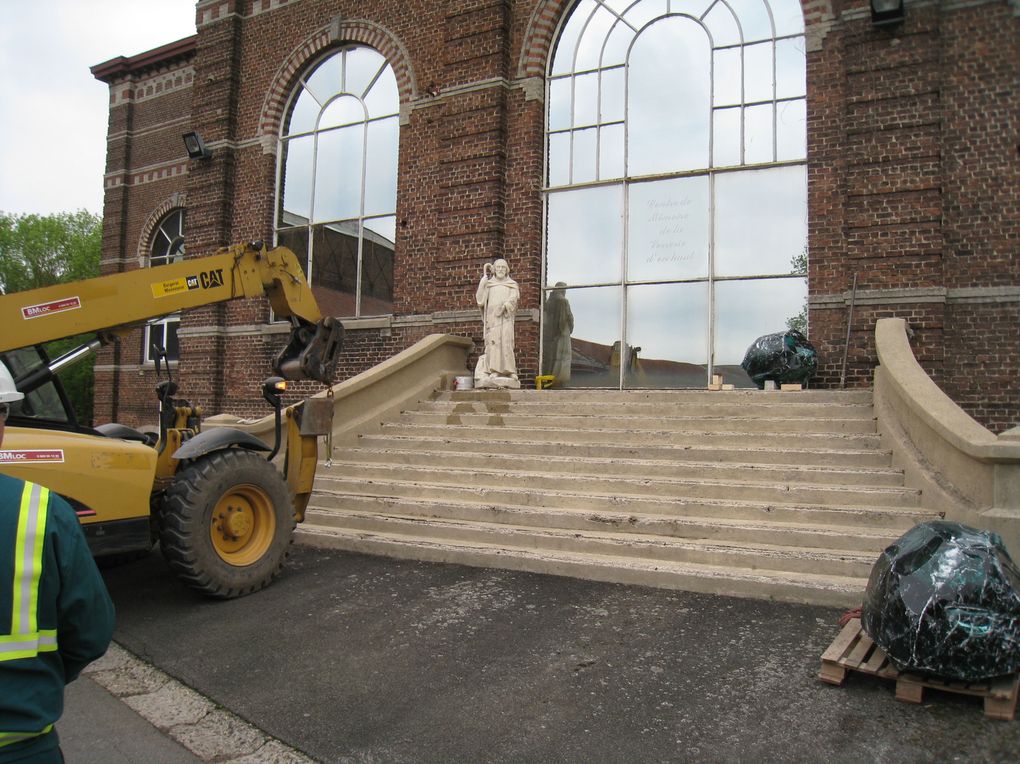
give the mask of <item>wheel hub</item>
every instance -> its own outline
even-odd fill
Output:
[[[217,502],[210,517],[209,532],[215,550],[224,561],[232,565],[242,566],[254,563],[265,553],[272,541],[276,526],[271,500],[260,488],[250,485],[238,485],[228,492]]]

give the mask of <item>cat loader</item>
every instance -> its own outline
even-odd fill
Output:
[[[12,405],[0,454],[0,472],[46,486],[69,501],[78,515],[96,560],[144,555],[157,541],[168,564],[189,587],[218,599],[242,596],[267,586],[283,567],[296,522],[302,522],[315,475],[318,437],[331,431],[332,396],[310,398],[282,410],[281,395],[287,380],[313,379],[329,385],[344,331],[338,319],[322,316],[295,254],[283,247],[269,249],[256,242],[165,265],[0,296],[0,358],[25,398]],[[262,385],[262,395],[275,411],[275,443],[270,445],[241,430],[223,427],[202,429],[202,409],[179,397],[169,363],[157,388],[159,431],[144,432],[116,423],[91,428],[78,423],[58,376],[60,370],[148,321],[216,303],[265,295],[277,318],[291,322],[290,339],[274,361],[274,375]],[[49,342],[83,336],[82,345],[51,360],[45,347]],[[272,462],[285,442],[282,473]],[[155,347],[158,376],[162,356]]]

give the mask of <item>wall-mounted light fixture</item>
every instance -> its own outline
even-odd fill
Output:
[[[902,23],[905,17],[904,6],[904,0],[870,0],[871,14],[873,25],[880,26],[897,24]]]
[[[194,159],[210,159],[212,156],[212,150],[207,147],[203,139],[199,133],[192,131],[182,135],[189,158]]]

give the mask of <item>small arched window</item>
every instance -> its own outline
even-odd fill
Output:
[[[399,91],[394,71],[385,58],[373,48],[355,45],[331,52],[308,69],[294,91],[281,136],[276,229],[278,244],[290,247],[305,265],[307,277],[325,314],[354,317],[386,315],[392,312],[399,117]]]
[[[149,266],[153,267],[177,262],[183,259],[185,254],[185,239],[184,235],[185,213],[184,209],[177,209],[165,216],[153,232],[149,252]],[[149,322],[145,330],[143,356],[145,362],[155,361],[153,346],[165,349],[167,361],[179,361],[179,351],[178,330],[180,322],[180,314],[175,314]]]

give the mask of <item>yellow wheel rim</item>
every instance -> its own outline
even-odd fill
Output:
[[[220,498],[213,510],[210,526],[210,533],[214,549],[225,562],[235,566],[245,566],[257,562],[267,552],[275,535],[276,521],[271,500],[263,490],[254,485],[247,484],[234,487]]]

